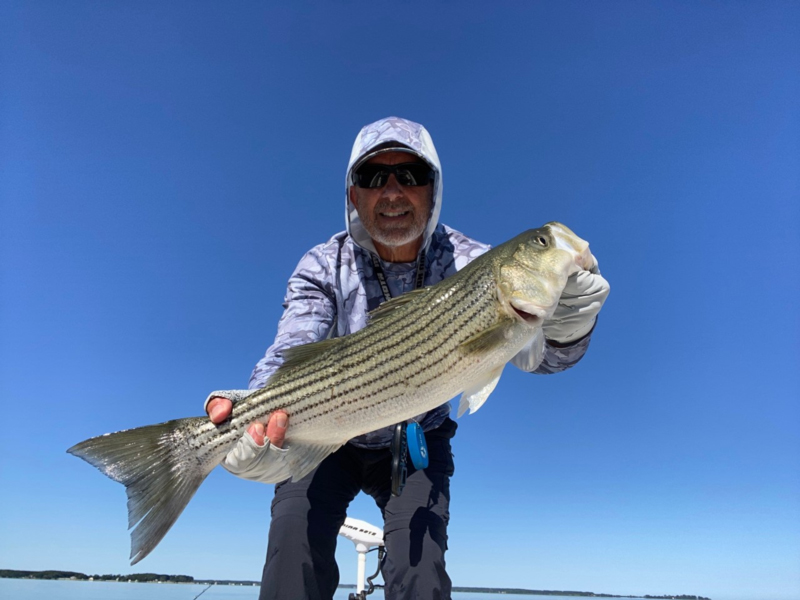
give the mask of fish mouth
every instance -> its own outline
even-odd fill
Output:
[[[547,225],[553,234],[556,248],[567,251],[574,257],[574,261],[578,269],[591,271],[596,268],[597,263],[589,248],[589,244],[576,235],[564,225],[556,222],[550,222]]]
[[[510,301],[510,305],[515,314],[526,323],[533,326],[536,325],[540,325],[545,319],[547,312],[545,308],[527,301],[515,298],[511,298]]]

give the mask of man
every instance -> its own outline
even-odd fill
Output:
[[[250,389],[261,388],[282,362],[282,352],[291,346],[349,334],[365,326],[368,313],[391,296],[395,297],[420,285],[434,285],[490,248],[438,222],[442,199],[442,169],[430,135],[421,125],[394,116],[365,126],[356,138],[346,176],[346,230],[305,254],[290,280],[276,339],[252,373]],[[450,598],[451,583],[445,569],[450,477],[454,469],[450,443],[457,426],[449,417],[450,406],[446,404],[415,419],[426,433],[430,463],[427,469],[417,470],[409,464],[407,483],[400,497],[391,495],[391,432],[388,428],[357,437],[322,462],[314,471],[298,482],[285,481],[276,486],[260,599],[331,599],[339,582],[334,555],[337,534],[351,500],[361,491],[372,495],[383,514],[387,556],[383,568],[386,600],[405,598]],[[546,345],[544,359],[539,365],[527,348],[511,361],[524,370],[548,374],[572,367],[585,353],[597,314],[608,292],[608,285],[598,272],[573,275],[551,321],[545,324]],[[254,481],[282,446],[289,417],[281,410],[272,414],[266,426],[255,422],[224,463],[226,469]],[[226,419],[239,393],[220,393],[206,404],[210,417],[216,424]]]

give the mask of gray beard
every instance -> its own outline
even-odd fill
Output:
[[[425,230],[427,224],[427,220],[420,222],[416,219],[410,227],[390,228],[392,227],[381,228],[375,225],[374,221],[361,219],[363,227],[367,232],[372,240],[388,247],[398,247],[412,242],[421,237]]]

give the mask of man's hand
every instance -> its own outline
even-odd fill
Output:
[[[266,428],[262,422],[254,422],[248,428],[248,432],[258,446],[264,446],[267,440],[277,448],[282,448],[288,424],[288,416],[283,410],[273,411],[270,416]],[[222,397],[214,397],[208,402],[207,409],[210,419],[213,423],[218,424],[224,421],[230,416],[232,409],[232,401]]]
[[[570,276],[559,300],[553,316],[542,325],[546,339],[562,343],[572,343],[587,335],[592,330],[597,315],[606,299],[610,289],[609,284],[600,274],[596,259],[592,258],[592,264],[588,270],[580,271]]]

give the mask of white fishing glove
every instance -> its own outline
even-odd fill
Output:
[[[236,476],[253,481],[268,483],[274,483],[275,473],[284,471],[287,467],[285,460],[289,449],[278,448],[270,443],[269,439],[265,437],[265,446],[259,446],[248,432],[245,432],[236,445],[227,455],[222,464],[224,468]]]
[[[274,480],[275,473],[286,469],[285,460],[288,450],[279,448],[271,444],[265,435],[265,446],[259,446],[248,432],[245,432],[234,447],[227,455],[221,464],[226,470],[239,477],[254,481]],[[204,403],[204,409],[213,397],[227,398],[235,404],[260,390],[254,389],[252,390],[228,390],[212,392]]]
[[[601,275],[595,258],[589,270],[580,271],[570,276],[559,300],[555,311],[552,317],[544,322],[543,329],[546,338],[560,343],[568,343],[576,341],[585,336],[592,330],[597,316],[610,290],[608,283]]]

